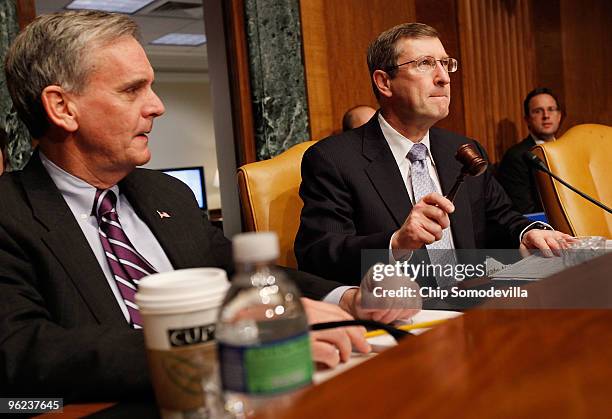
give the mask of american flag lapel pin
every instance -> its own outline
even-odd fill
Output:
[[[161,211],[157,210],[158,216],[159,214],[160,219],[167,218],[171,218],[170,214],[164,211]]]

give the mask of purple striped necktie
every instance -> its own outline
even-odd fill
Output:
[[[99,227],[98,231],[107,261],[129,314],[132,327],[141,328],[142,322],[139,310],[134,298],[140,279],[156,272],[155,268],[137,251],[128,238],[121,225],[116,210],[117,197],[112,190],[102,190],[98,189],[95,196],[93,212],[97,219]]]

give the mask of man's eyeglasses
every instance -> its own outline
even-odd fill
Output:
[[[387,68],[387,71],[389,71],[411,63],[416,63],[416,67],[419,72],[425,73],[429,72],[434,71],[437,65],[437,62],[440,62],[442,66],[448,73],[452,73],[458,70],[458,60],[450,57],[444,58],[437,60],[433,57],[429,56],[419,57],[419,58],[390,67]]]
[[[542,108],[543,107],[535,108],[530,110],[530,114],[534,116],[539,116],[543,115],[545,111],[549,114],[555,113],[560,111],[560,109],[556,107],[552,107]]]

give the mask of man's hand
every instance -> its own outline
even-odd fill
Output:
[[[572,242],[574,238],[567,234],[557,231],[534,229],[526,232],[523,236],[520,246],[520,250],[533,249],[541,250],[544,256],[552,256],[553,254],[558,254],[560,249],[567,247],[566,243]]]
[[[355,318],[364,319],[369,319],[385,323],[390,323],[396,320],[406,320],[410,318],[420,311],[421,300],[419,296],[413,308],[405,308],[405,302],[397,298],[388,298],[384,301],[380,301],[380,308],[363,308],[362,305],[363,292],[369,292],[363,289],[363,283],[361,288],[352,288],[347,290],[343,295],[339,303],[340,307],[344,310],[352,314]],[[395,302],[399,303],[396,305],[392,304]],[[398,304],[401,308],[397,308]]]
[[[442,238],[442,231],[450,226],[450,221],[448,215],[456,210],[453,203],[438,193],[434,192],[425,196],[418,202],[414,206],[401,228],[393,234],[391,245],[393,250],[406,249],[418,249],[426,244],[430,244]]]
[[[330,367],[334,367],[340,362],[345,362],[349,359],[353,348],[362,353],[367,353],[371,351],[371,347],[365,338],[365,328],[360,326],[354,326],[317,331],[310,332],[313,358],[315,362],[324,364]],[[305,309],[309,324],[334,321],[353,320],[352,316],[338,306],[305,298],[302,298],[301,301]]]

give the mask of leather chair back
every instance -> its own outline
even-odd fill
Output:
[[[238,168],[238,179],[240,195],[245,226],[248,231],[274,231],[278,234],[280,248],[279,265],[296,268],[297,264],[294,253],[294,241],[300,221],[300,215],[303,203],[299,195],[299,188],[301,181],[301,162],[303,155],[308,148],[316,142],[309,141],[295,145],[281,154],[271,159],[248,164]]]
[[[595,124],[584,124],[572,127],[556,141],[535,146],[532,150],[545,163],[549,170],[573,186],[608,206],[612,206],[612,127]],[[612,238],[612,216],[556,181],[552,180],[546,173],[537,172],[536,177],[540,193],[548,220],[556,229],[575,236],[595,235]]]

